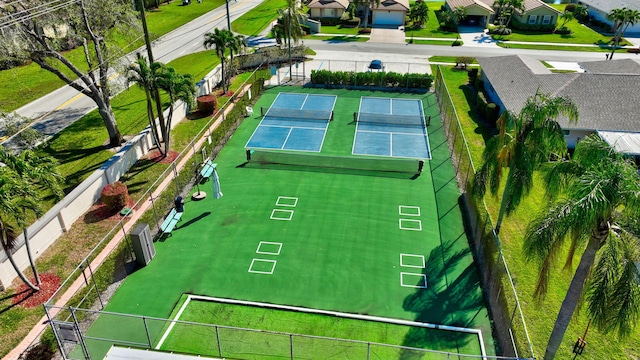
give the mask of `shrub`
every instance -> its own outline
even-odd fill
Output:
[[[500,110],[498,105],[494,103],[489,103],[486,105],[485,112],[485,119],[491,124],[495,126],[497,119],[498,121],[499,114],[499,110]]]
[[[490,25],[488,29],[489,29],[489,34],[504,35],[509,35],[513,32],[512,31],[511,29],[506,27],[507,26],[500,26]]]
[[[456,57],[455,61],[457,65],[463,68],[465,68],[476,59],[474,57],[464,56],[459,56],[461,57]]]
[[[205,115],[209,115],[213,113],[217,107],[217,98],[213,95],[204,95],[197,98],[197,106],[198,112]]]
[[[340,25],[343,27],[348,28],[356,28],[360,26],[360,22],[361,22],[360,18],[356,17],[354,17],[350,19],[345,19],[340,21]]]
[[[565,12],[574,12],[576,9],[576,4],[570,3],[565,6]]]
[[[572,31],[568,28],[567,27],[563,27],[555,30],[554,33],[559,34],[571,34]]]
[[[513,19],[510,25],[512,29],[517,30],[525,31],[529,31],[543,33],[552,33],[555,29],[556,24],[549,24],[545,25],[539,24],[532,24],[524,23],[520,22],[515,19]]]
[[[429,89],[433,81],[433,76],[429,74],[403,74],[392,72],[385,73],[383,72],[349,72],[339,71],[333,72],[326,70],[312,70],[311,75],[311,83],[315,85],[334,86],[369,86],[397,88]]]
[[[310,35],[311,33],[311,27],[307,25],[303,24],[301,24],[300,27],[306,35]]]
[[[129,199],[127,187],[125,184],[119,181],[106,185],[102,190],[101,193],[101,199],[108,209],[115,212],[120,210],[124,208],[127,204]]]
[[[482,91],[478,91],[477,93],[476,100],[477,111],[480,116],[484,117],[486,116],[487,106],[487,101],[483,92]]]
[[[482,78],[476,78],[476,79],[473,85],[477,92],[478,91],[483,91],[484,89],[484,82],[480,79]]]
[[[462,46],[463,44],[463,42],[459,40],[457,40],[453,42],[451,46]]]
[[[336,26],[340,24],[341,20],[340,18],[326,17],[323,17],[319,18],[314,18],[312,19],[318,21],[324,26]]]
[[[475,84],[475,82],[478,78],[478,72],[479,72],[478,68],[474,68],[468,71],[469,84]]]

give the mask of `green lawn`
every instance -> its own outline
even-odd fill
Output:
[[[7,111],[13,111],[67,84],[48,71],[42,69],[37,65],[32,63],[26,66],[0,71],[0,81],[3,85],[0,89],[0,109]],[[148,28],[154,38],[159,37],[207,12],[224,4],[224,0],[212,0],[190,6],[181,6],[181,1],[177,0],[163,5],[157,10],[149,11],[147,15]],[[119,43],[126,43],[124,51],[132,51],[143,44],[143,40],[138,37],[134,42],[130,36],[125,36],[121,34],[114,34],[113,40]],[[87,67],[83,59],[83,51],[81,47],[65,53],[65,56],[84,71]],[[67,75],[72,76],[68,70],[62,69]]]
[[[320,33],[325,34],[332,34],[353,35],[358,35],[358,32],[360,28],[350,28],[338,26],[326,26],[322,25]]]
[[[286,0],[264,0],[261,4],[244,14],[239,18],[233,21],[231,25],[233,31],[242,34],[251,36],[252,35],[257,35],[269,26],[278,17],[277,10],[286,7]]]
[[[413,39],[413,44],[431,45],[435,45],[450,46],[456,41],[454,40],[431,40]],[[411,39],[407,39],[406,42],[409,43],[411,42]],[[462,40],[458,42],[462,44]]]
[[[447,38],[454,39],[457,37],[457,33],[453,32],[448,32],[439,30],[439,24],[434,10],[439,10],[442,5],[444,5],[444,2],[427,2],[429,10],[429,15],[428,20],[423,29],[415,28],[410,27],[412,26],[406,26],[405,29],[406,37],[409,38],[413,35],[414,37],[435,38]]]
[[[305,38],[317,40],[324,40],[328,42],[365,42],[369,40],[369,37],[354,35],[344,35],[326,36],[310,35]]]
[[[565,24],[572,32],[571,34],[542,34],[534,32],[530,32],[514,30],[511,35],[503,36],[493,36],[496,40],[509,41],[537,42],[560,43],[571,43],[580,44],[605,45],[610,44],[611,36],[603,35],[582,24],[578,20],[574,19]],[[565,5],[551,5],[560,11],[564,11]],[[557,27],[560,27],[564,20],[559,19]],[[625,45],[628,43],[624,42],[620,45]]]
[[[514,280],[536,356],[542,356],[551,330],[573,273],[559,269],[552,273],[548,294],[543,301],[536,301],[533,296],[537,273],[535,264],[527,262],[521,247],[525,230],[529,220],[544,204],[544,191],[541,180],[536,176],[533,190],[523,201],[513,215],[505,219],[501,231],[501,244],[504,255]],[[467,84],[466,73],[443,67],[445,79],[458,113],[464,133],[469,145],[472,158],[476,168],[481,165],[483,151],[488,132],[478,121],[473,105],[468,104],[473,97]],[[592,359],[619,359],[636,358],[640,356],[640,327],[626,340],[618,340],[614,334],[605,335],[592,326],[587,335],[587,346],[582,357]],[[582,311],[570,325],[557,358],[568,359],[573,357],[571,351],[576,338],[583,335],[588,323],[587,311]],[[500,204],[499,200],[488,194],[485,200],[493,219],[497,218]],[[517,337],[524,340],[524,333],[518,333]]]

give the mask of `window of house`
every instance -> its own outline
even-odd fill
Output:
[[[335,9],[325,9],[325,16],[328,17],[335,17]]]
[[[551,23],[551,15],[544,15],[542,20],[542,24],[546,25]]]
[[[537,22],[537,15],[530,15],[529,17],[528,24],[536,24]]]

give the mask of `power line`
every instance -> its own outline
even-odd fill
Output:
[[[68,6],[78,3],[83,0],[55,0],[28,9],[22,10],[0,18],[0,29],[4,29],[23,21],[32,19],[55,11]]]

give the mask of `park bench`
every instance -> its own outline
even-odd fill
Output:
[[[175,208],[174,207],[165,219],[160,228],[164,234],[168,234],[170,235],[173,230],[178,222],[181,221],[182,212],[177,212]]]
[[[208,159],[202,164],[201,169],[199,173],[201,178],[201,179],[205,179],[205,181],[211,176],[214,170],[214,166],[210,159]]]

